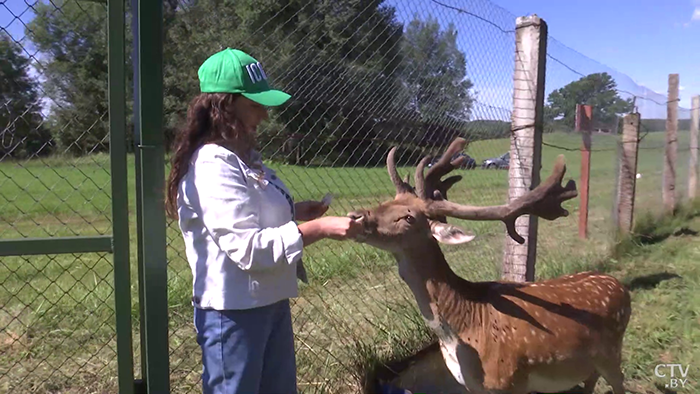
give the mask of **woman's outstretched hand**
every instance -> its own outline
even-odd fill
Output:
[[[353,219],[346,217],[328,216],[302,223],[298,226],[303,238],[305,246],[324,238],[328,238],[338,240],[354,239],[359,234],[363,231],[363,225]]]
[[[351,218],[345,217],[331,217],[320,218],[319,221],[322,227],[326,237],[337,240],[354,239],[363,229],[363,225]]]

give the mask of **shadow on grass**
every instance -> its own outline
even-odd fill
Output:
[[[687,227],[683,227],[677,231],[672,235],[677,236],[697,236],[700,232],[694,230]]]
[[[435,353],[440,352],[439,342],[433,341],[413,354],[402,358],[390,360],[380,363],[375,363],[365,382],[363,394],[382,394],[393,393],[392,390],[396,390],[401,393],[401,389],[391,386],[389,382],[397,378],[413,364],[425,358],[431,353]]]
[[[668,280],[682,277],[678,274],[666,272],[658,273],[636,277],[624,283],[630,290],[645,290],[652,289],[656,287],[662,282]]]
[[[639,234],[635,237],[637,242],[642,245],[651,245],[659,243],[667,239],[672,236],[696,236],[700,233],[694,230],[687,227],[681,227],[680,229],[673,231],[665,231],[657,232],[650,234]]]
[[[635,221],[634,229],[629,234],[620,236],[613,249],[613,256],[618,257],[634,250],[639,246],[643,246],[657,244],[673,236],[677,237],[688,236],[698,236],[700,232],[687,226],[688,221],[700,216],[700,201],[689,204],[681,205],[671,214],[656,214],[649,212],[640,215]]]

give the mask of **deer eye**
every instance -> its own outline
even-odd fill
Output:
[[[415,217],[414,217],[410,215],[405,215],[403,219],[408,223],[411,224],[415,223],[416,220]]]

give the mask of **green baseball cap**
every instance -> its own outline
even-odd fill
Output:
[[[267,76],[259,62],[241,50],[228,48],[211,55],[200,67],[198,73],[200,84],[200,92],[205,93],[238,93],[251,100],[265,106],[279,106],[286,102],[291,96],[283,91],[273,89],[268,85]]]

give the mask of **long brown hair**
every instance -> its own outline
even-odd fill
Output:
[[[188,172],[190,159],[197,149],[205,144],[212,143],[229,146],[235,146],[244,151],[251,148],[250,142],[245,140],[244,136],[238,133],[240,123],[233,114],[233,105],[238,96],[237,94],[219,93],[204,93],[195,97],[189,104],[186,123],[183,129],[177,135],[173,145],[173,154],[171,160],[171,168],[167,184],[167,192],[165,198],[165,204],[166,214],[173,219],[177,219],[177,200],[179,184],[183,177]]]

